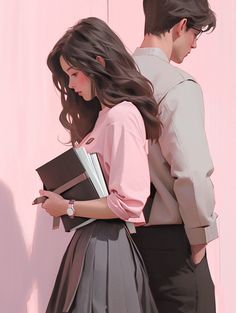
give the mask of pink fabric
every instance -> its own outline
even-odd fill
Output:
[[[84,146],[88,153],[97,152],[104,174],[110,194],[107,198],[107,202],[109,207],[120,219],[138,224],[141,224],[145,222],[142,210],[149,194],[149,187],[150,181],[147,154],[147,145],[145,128],[143,120],[141,115],[137,108],[131,103],[127,102],[123,102],[110,109],[106,107],[100,111],[98,119],[93,130],[89,135],[85,137],[80,146]]]

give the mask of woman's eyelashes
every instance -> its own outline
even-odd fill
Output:
[[[71,74],[68,74],[72,77],[77,77],[78,73],[79,72],[75,72]]]

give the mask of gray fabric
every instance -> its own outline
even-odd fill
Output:
[[[146,265],[147,270],[150,276],[150,284],[158,309],[160,313],[215,313],[215,304],[214,287],[209,270],[206,257],[197,265],[194,264],[191,257],[191,249],[183,225],[157,225],[159,226],[142,227],[138,227],[136,234],[132,235],[133,238],[142,255]]]
[[[87,249],[91,236],[93,229],[96,225],[92,222],[89,228],[90,231],[86,231],[88,228],[84,227],[84,231],[76,231],[63,257],[59,271],[56,280],[52,294],[47,308],[46,313],[61,313],[68,312],[75,295],[83,269],[84,260]]]
[[[77,230],[68,247],[63,259],[49,304],[46,313],[65,313],[63,312],[75,313],[158,313],[149,288],[147,276],[141,257],[129,234],[128,230],[123,222],[118,220],[110,220],[106,221],[100,220]]]

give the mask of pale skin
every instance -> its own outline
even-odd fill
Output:
[[[151,34],[145,35],[144,39],[141,45],[141,48],[145,48],[150,47],[160,48],[166,55],[171,62],[171,60],[177,63],[182,63],[184,59],[191,51],[197,47],[197,42],[199,31],[191,28],[187,30],[187,19],[183,18],[180,22],[173,26],[173,27],[170,31],[165,33],[160,36],[156,36]],[[197,245],[191,245],[191,252],[192,260],[194,264],[199,264],[205,255],[206,251],[206,244],[199,244]]]
[[[82,217],[100,219],[113,219],[119,217],[113,213],[110,209],[107,204],[107,198],[105,197],[103,198],[86,201],[75,201],[74,204],[75,212],[74,216]],[[46,191],[41,189],[39,192],[41,196],[45,196],[49,198],[42,204],[42,208],[44,208],[46,212],[52,216],[57,217],[67,214],[67,210],[69,201],[65,199],[61,196],[53,192]]]

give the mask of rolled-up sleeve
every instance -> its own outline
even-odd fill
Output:
[[[214,194],[214,188],[210,177],[213,172],[213,166],[209,151],[204,124],[204,112],[202,92],[200,86],[196,83],[192,81],[185,81],[169,92],[165,100],[165,106],[162,113],[163,123],[163,131],[160,140],[160,144],[163,156],[165,157],[171,168],[171,174],[174,179],[174,191],[179,205],[179,209],[190,244],[201,244],[206,243],[218,237],[216,222],[217,215],[214,212],[215,201]]]
[[[104,144],[105,145],[104,149],[106,158],[105,163],[106,167],[109,167],[109,179],[108,183],[109,195],[107,198],[107,202],[109,207],[120,219],[134,222],[137,218],[137,222],[144,221],[142,211],[150,191],[149,187],[150,183],[149,170],[148,166],[145,129],[141,118],[141,126],[138,125],[138,121],[134,121],[128,117],[127,117],[122,121],[112,123],[107,127]]]

